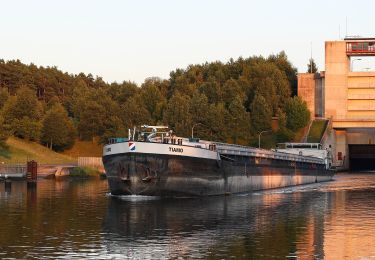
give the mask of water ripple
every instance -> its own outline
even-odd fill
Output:
[[[136,196],[113,196],[109,194],[106,181],[93,180],[87,181],[68,181],[46,180],[39,182],[36,192],[28,191],[24,182],[14,183],[11,192],[6,192],[0,186],[0,258],[5,259],[18,259],[22,258],[37,259],[170,259],[200,258],[226,259],[373,259],[375,252],[375,175],[366,174],[356,175],[340,174],[335,177],[335,181],[224,197],[174,200],[162,200],[158,197]]]

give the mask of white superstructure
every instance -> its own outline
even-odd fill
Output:
[[[143,125],[140,131],[134,130],[129,130],[129,138],[113,138],[108,145],[104,146],[103,151],[104,156],[109,155],[129,153],[157,154],[162,155],[184,156],[207,159],[221,160],[221,156],[229,155],[246,156],[261,158],[265,158],[298,162],[304,162],[321,164],[325,164],[327,169],[331,166],[330,151],[321,149],[321,144],[303,143],[284,143],[282,148],[271,150],[260,149],[251,147],[200,140],[197,138],[189,138],[177,137],[165,126],[153,126]]]

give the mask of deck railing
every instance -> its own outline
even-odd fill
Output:
[[[273,151],[262,149],[244,146],[240,145],[232,144],[221,143],[215,142],[218,152],[222,154],[238,155],[251,156],[255,157],[275,159],[292,161],[303,162],[307,162],[321,164],[325,163],[323,159],[310,156],[305,156],[286,153],[278,151]]]

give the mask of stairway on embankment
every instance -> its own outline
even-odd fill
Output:
[[[326,135],[327,135],[329,130],[330,120],[321,118],[318,118],[311,121],[301,141],[301,142],[308,143],[320,143],[324,145]]]

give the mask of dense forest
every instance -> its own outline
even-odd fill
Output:
[[[105,83],[102,78],[82,73],[75,75],[62,72],[55,67],[38,67],[33,64],[25,65],[18,60],[8,61],[0,60],[0,142],[2,146],[9,135],[42,143],[54,150],[61,151],[71,147],[76,139],[89,140],[98,136],[102,142],[106,142],[107,138],[117,136],[127,136],[127,129],[142,124],[158,124],[169,125],[178,135],[189,136],[193,125],[195,135],[205,139],[250,145],[254,143],[260,131],[271,129],[272,117],[278,117],[279,128],[275,134],[279,142],[293,138],[293,133],[298,129],[305,126],[309,120],[309,113],[304,102],[294,96],[297,83],[296,70],[288,60],[285,52],[275,55],[271,55],[267,58],[256,56],[247,58],[231,59],[226,63],[214,62],[188,66],[186,69],[177,69],[171,72],[169,79],[147,78],[141,86],[127,81],[120,83]]]

